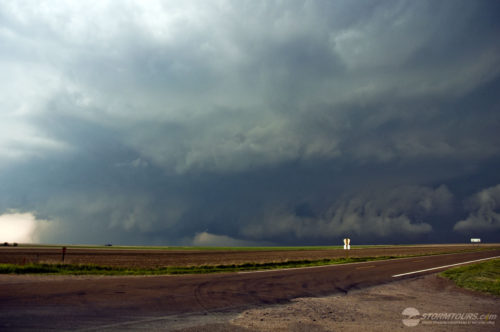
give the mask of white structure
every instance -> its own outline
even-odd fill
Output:
[[[345,238],[343,239],[344,243],[344,250],[350,250],[350,240],[349,238]]]
[[[471,243],[480,243],[481,241],[481,239],[479,238],[471,238]]]

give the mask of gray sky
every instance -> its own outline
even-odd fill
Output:
[[[350,236],[354,243],[461,242],[475,236],[491,242],[500,240],[500,31],[498,1],[231,1],[0,1],[0,220],[4,237],[10,236],[7,226],[23,228],[26,240],[39,242],[192,245],[264,245],[339,244],[341,237]]]

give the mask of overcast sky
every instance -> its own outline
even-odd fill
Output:
[[[500,4],[497,0],[405,1],[58,1],[0,1],[0,226],[0,242],[16,224],[24,234],[20,240],[47,243],[96,243],[168,245],[288,245],[341,244],[342,237],[349,236],[353,243],[465,242],[477,236],[488,242],[500,242]]]

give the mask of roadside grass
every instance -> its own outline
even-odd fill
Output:
[[[440,273],[440,275],[453,281],[460,287],[500,296],[500,259],[496,259],[472,265],[454,268]]]
[[[89,264],[61,264],[39,263],[31,263],[23,265],[17,264],[0,264],[0,274],[48,274],[71,275],[157,275],[190,274],[215,273],[245,271],[266,270],[290,268],[319,266],[381,260],[400,258],[402,256],[379,256],[375,257],[358,257],[334,259],[308,260],[300,260],[280,262],[256,263],[252,263],[221,265],[181,266],[169,266],[154,268],[136,268],[118,267]]]

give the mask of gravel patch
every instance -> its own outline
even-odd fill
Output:
[[[332,296],[319,298],[298,298],[285,305],[280,305],[246,310],[228,323],[254,331],[381,331],[497,331],[500,325],[500,313],[499,298],[461,289],[455,286],[452,282],[443,279],[434,274],[412,279],[407,279],[365,289],[352,291],[345,295]],[[416,326],[406,326],[403,322],[403,318],[410,318],[402,315],[405,308],[416,308],[421,314],[426,313],[462,313],[495,314],[498,318],[488,321],[475,321],[471,319],[453,320],[420,320]]]

